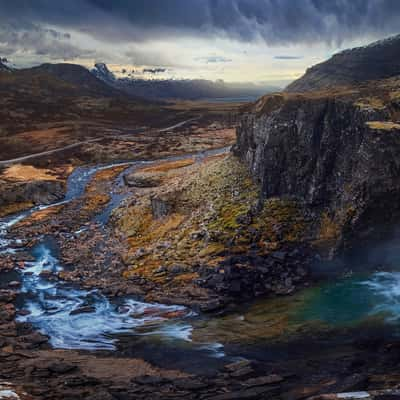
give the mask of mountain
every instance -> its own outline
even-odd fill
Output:
[[[108,85],[94,76],[85,68],[78,65],[68,64],[44,64],[37,67],[21,69],[0,68],[0,133],[5,132],[9,135],[14,133],[35,129],[43,123],[50,124],[68,121],[68,126],[73,125],[72,129],[82,132],[79,128],[80,123],[92,126],[97,130],[99,124],[116,127],[135,127],[149,124],[154,118],[154,113],[163,114],[160,106],[143,99],[134,98]]]
[[[97,63],[91,72],[96,77],[109,85],[130,95],[136,96],[153,100],[166,100],[171,99],[194,100],[205,99],[228,98],[241,98],[251,100],[256,98],[268,92],[277,91],[275,87],[258,86],[253,84],[238,84],[226,83],[222,81],[213,81],[201,79],[190,80],[154,79],[150,80],[125,78],[117,78],[108,68],[106,64],[102,63]]]
[[[384,40],[375,42],[367,46],[346,50],[335,55],[327,61],[316,65],[308,69],[304,76],[290,84],[285,90],[289,92],[300,92],[317,90],[342,85],[350,85],[372,80],[378,80],[400,75],[400,34]]]
[[[32,74],[42,73],[50,75],[62,81],[73,85],[80,88],[84,92],[104,96],[121,96],[124,94],[111,87],[101,80],[92,74],[89,70],[84,67],[79,65],[66,63],[54,64],[47,63],[39,66],[28,69]]]
[[[112,86],[116,84],[117,80],[117,79],[114,74],[110,71],[105,63],[96,63],[94,67],[91,71],[93,75],[94,75],[99,79],[108,84]]]
[[[0,72],[10,72],[12,71],[12,67],[11,69],[10,67],[6,65],[7,61],[8,60],[4,59],[0,58]]]

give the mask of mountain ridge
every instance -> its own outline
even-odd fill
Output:
[[[191,100],[195,100],[219,98],[252,97],[256,98],[266,93],[279,89],[275,87],[257,87],[256,85],[247,87],[237,84],[226,83],[222,81],[214,81],[203,79],[148,79],[118,78],[110,71],[105,63],[96,63],[94,68],[90,70],[94,76],[111,86],[130,95],[134,95],[152,100],[168,100],[172,99]]]
[[[305,92],[331,88],[337,86],[355,85],[363,82],[390,78],[395,76],[400,75],[400,35],[396,35],[385,39],[377,41],[365,46],[345,50],[334,55],[329,59],[323,62],[308,68],[304,75],[287,86],[285,92]]]
[[[86,91],[91,93],[108,97],[113,96],[126,96],[126,94],[120,92],[106,84],[101,80],[96,77],[86,68],[77,64],[65,63],[52,64],[50,63],[44,63],[44,64],[23,70],[23,71],[35,73],[40,72],[49,74],[61,80],[81,88]]]

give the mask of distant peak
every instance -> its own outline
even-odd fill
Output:
[[[102,71],[110,72],[106,64],[101,62],[99,63],[95,63],[95,68]]]
[[[95,63],[94,68],[92,71],[95,76],[100,79],[104,81],[112,81],[116,80],[116,79],[115,75],[111,72],[106,64],[102,62],[97,62],[99,63]]]
[[[7,71],[11,72],[13,68],[9,65],[8,66],[9,62],[8,59],[4,57],[0,57],[0,71]]]

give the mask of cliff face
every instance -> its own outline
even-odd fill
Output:
[[[356,91],[350,93],[336,94],[321,93],[312,96],[300,95],[279,95],[267,96],[259,100],[243,118],[237,133],[237,142],[234,151],[248,166],[254,178],[261,184],[263,197],[291,197],[304,204],[314,213],[314,241],[331,250],[349,246],[363,238],[377,238],[382,236],[400,216],[400,127],[395,120],[397,105],[392,101],[385,105],[379,98],[372,99],[362,92]],[[381,98],[394,97],[392,88]]]
[[[400,35],[373,43],[368,46],[346,50],[335,55],[327,61],[314,66],[308,69],[303,77],[295,81],[286,88],[287,92],[298,92],[311,91],[343,85],[351,85],[371,80],[386,79],[400,74]]]

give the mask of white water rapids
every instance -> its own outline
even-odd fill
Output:
[[[184,307],[145,303],[131,298],[116,299],[111,301],[97,290],[85,290],[57,279],[56,275],[62,268],[49,241],[43,241],[31,251],[35,261],[25,262],[25,267],[20,270],[22,303],[18,320],[22,322],[29,322],[41,332],[49,336],[51,345],[55,348],[90,350],[115,350],[119,334],[127,334],[135,336],[155,336],[162,340],[176,340],[186,342],[191,342],[192,327],[189,320],[195,315]],[[10,228],[36,211],[68,202],[82,194],[86,185],[97,170],[116,166],[114,165],[91,168],[77,168],[68,179],[68,190],[64,201],[52,205],[36,207],[11,217],[0,220],[0,253],[14,253],[20,250],[12,248],[13,243],[19,243],[18,239],[6,237]],[[198,350],[206,350],[214,357],[222,357],[221,345],[214,343],[196,343]],[[139,163],[128,163],[134,166]]]

